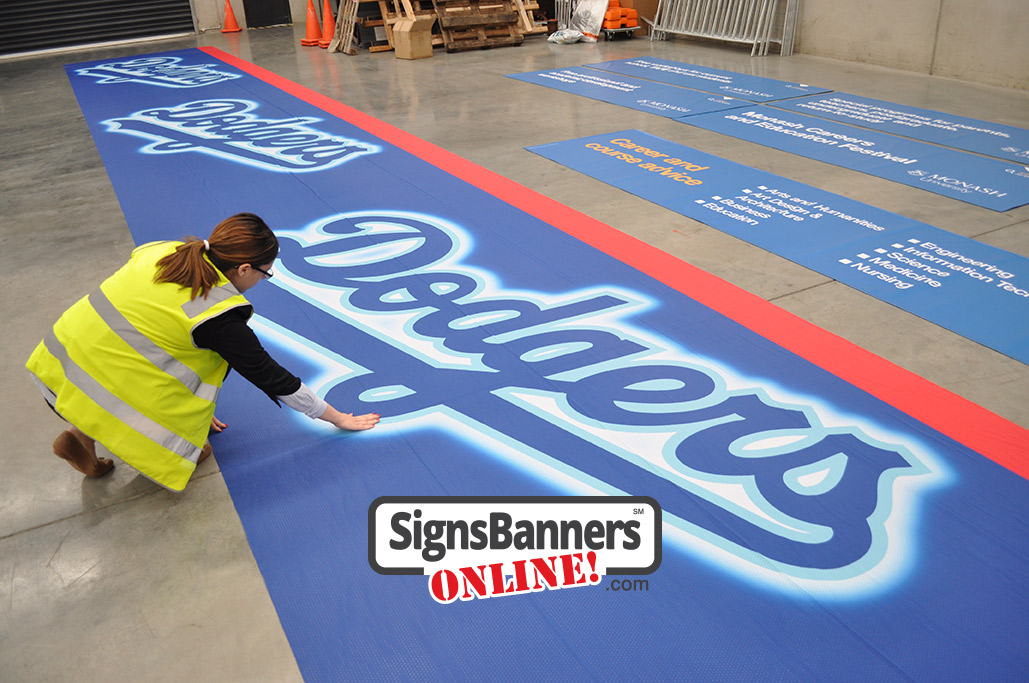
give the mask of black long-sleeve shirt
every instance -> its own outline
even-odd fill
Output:
[[[227,311],[197,326],[192,333],[193,340],[197,347],[213,350],[227,361],[230,367],[273,399],[295,393],[301,386],[301,380],[279,365],[265,350],[254,332],[246,323],[254,311],[251,306],[241,306]]]

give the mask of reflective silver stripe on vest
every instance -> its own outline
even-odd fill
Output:
[[[96,312],[104,321],[122,340],[161,370],[181,382],[197,397],[215,403],[220,387],[206,383],[189,367],[168,353],[133,326],[99,288],[89,295],[89,301]]]
[[[190,318],[195,317],[205,312],[216,305],[234,296],[239,295],[239,291],[230,283],[217,287],[215,287],[208,291],[206,298],[197,298],[183,304],[181,307],[184,313]]]
[[[71,360],[66,349],[51,331],[44,340],[44,345],[60,363],[68,380],[102,408],[143,436],[186,460],[196,463],[202,449],[158,424],[132,407],[110,392],[79,366]]]

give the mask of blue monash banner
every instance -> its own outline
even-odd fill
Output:
[[[734,97],[754,102],[767,102],[826,92],[826,88],[727,71],[652,57],[640,57],[586,65],[593,69],[615,73],[661,83]]]
[[[958,151],[966,150],[1029,163],[1029,131],[914,109],[833,93],[812,86],[710,69],[647,57],[521,74],[510,74],[511,78],[675,119],[688,124],[897,182],[1000,212],[1029,203],[1029,167]]]
[[[728,112],[680,118],[684,123],[912,186],[997,211],[1004,211],[1029,203],[1029,170],[1003,162],[874,131],[760,105]]]
[[[980,120],[843,93],[834,92],[775,103],[774,106],[883,132],[933,143],[1029,165],[1029,130]]]
[[[733,235],[870,294],[1024,362],[1029,360],[1029,259],[919,222],[634,130],[629,130],[529,148],[534,152]]]
[[[745,100],[656,83],[582,67],[569,67],[558,69],[509,75],[510,78],[540,85],[610,103],[671,118],[749,106],[751,103]]]

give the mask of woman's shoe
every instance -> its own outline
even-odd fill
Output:
[[[101,477],[113,469],[114,465],[112,460],[104,458],[99,458],[94,454],[89,453],[83,444],[69,430],[61,433],[53,443],[53,452],[58,456],[66,461],[78,471],[91,478]]]

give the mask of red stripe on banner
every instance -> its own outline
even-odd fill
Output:
[[[1029,480],[1029,431],[1010,421],[765,300],[620,231],[400,129],[217,48],[201,47],[202,51],[264,81],[411,154],[565,232],[677,290],[868,393],[884,401],[930,427],[985,456]]]

